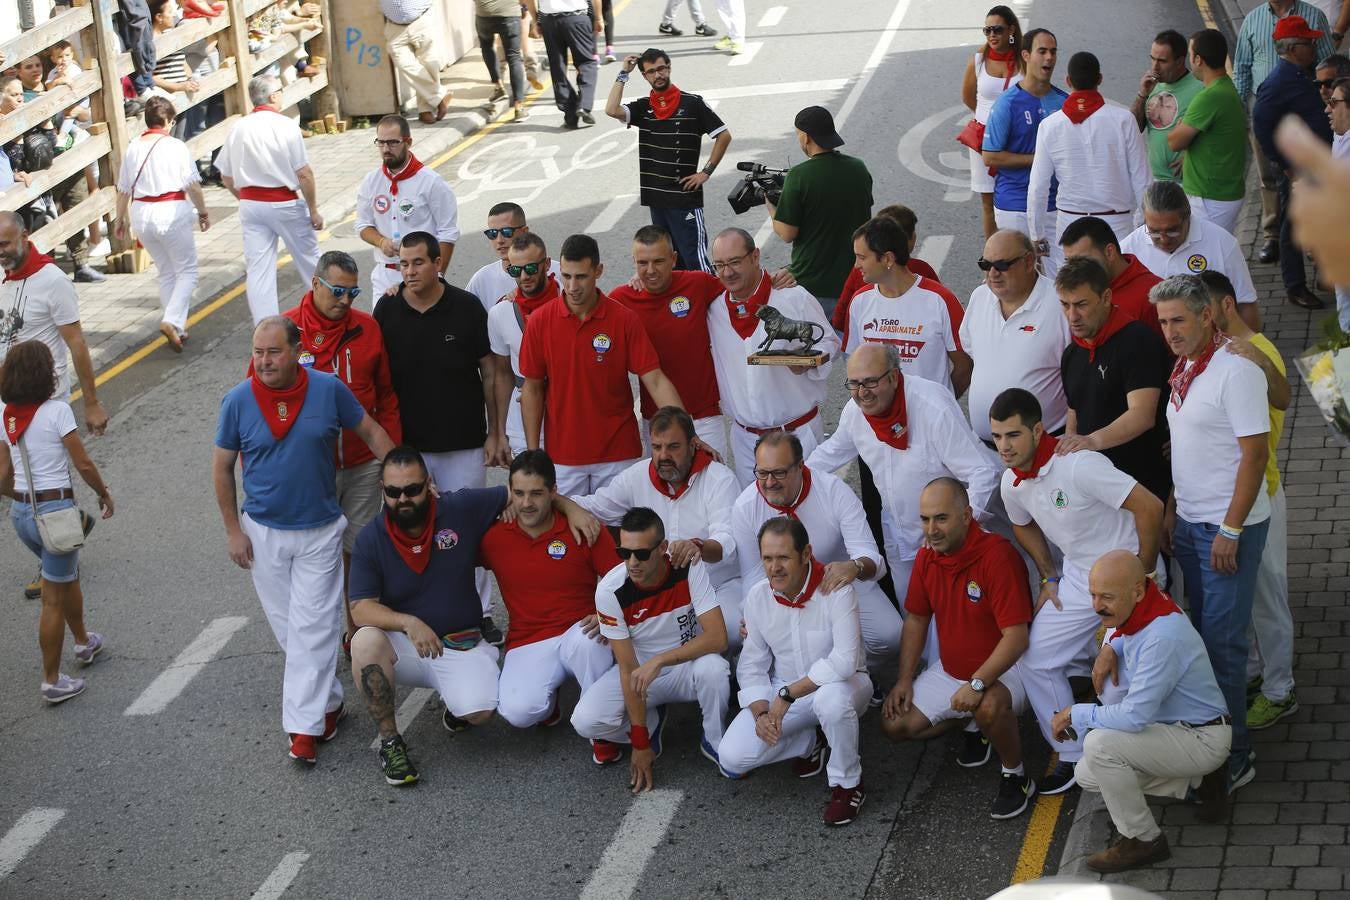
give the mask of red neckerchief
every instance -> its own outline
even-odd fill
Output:
[[[5,432],[11,444],[16,445],[30,424],[41,403],[9,403],[4,406],[3,415]]]
[[[766,305],[772,289],[772,281],[767,271],[763,271],[761,280],[755,291],[744,301],[736,301],[731,295],[729,291],[724,293],[723,298],[727,306],[731,324],[742,340],[749,339],[755,332],[760,320],[756,316],[757,310]]]
[[[649,462],[649,477],[653,486],[663,495],[672,500],[678,500],[688,489],[695,475],[705,469],[714,461],[712,455],[701,447],[695,450],[690,471],[683,483],[677,487],[660,478],[654,461]]]
[[[994,536],[987,532],[972,518],[965,538],[960,548],[949,554],[943,554],[930,550],[932,563],[949,576],[952,576],[963,571],[978,560],[997,543]]]
[[[1011,49],[1004,51],[995,51],[987,47],[984,51],[984,56],[986,60],[998,61],[1007,63],[1013,61],[1015,57],[1015,51]]]
[[[255,113],[261,111],[269,111],[277,113],[280,112],[278,108],[269,104],[261,104],[254,107],[251,112]]]
[[[1094,89],[1077,91],[1070,93],[1063,103],[1062,109],[1068,119],[1075,125],[1080,124],[1098,110],[1104,106],[1105,101],[1099,91]]]
[[[1048,432],[1043,432],[1032,459],[1030,470],[1026,471],[1015,468],[1012,469],[1014,476],[1013,487],[1018,486],[1024,480],[1037,479],[1041,470],[1053,456],[1058,439]]]
[[[554,275],[548,274],[545,289],[533,297],[525,297],[518,287],[513,298],[520,310],[523,321],[527,322],[530,315],[545,304],[561,295],[560,289]]]
[[[1181,610],[1169,596],[1157,587],[1151,579],[1146,579],[1146,590],[1144,595],[1124,622],[1112,632],[1109,639],[1133,635],[1158,618],[1175,613],[1180,614]]]
[[[348,316],[335,321],[323,316],[314,304],[312,291],[305,294],[298,307],[298,323],[301,329],[302,345],[314,356],[314,366],[325,372],[336,352],[338,344],[348,325]]]
[[[414,177],[424,166],[413,154],[409,153],[407,163],[401,171],[395,174],[390,171],[387,166],[382,165],[382,173],[390,180],[389,192],[391,196],[398,196],[398,182]]]
[[[908,450],[907,416],[904,389],[903,374],[898,373],[896,394],[889,410],[880,416],[874,416],[864,413],[864,417],[872,429],[878,440],[898,450]]]
[[[408,566],[419,575],[424,573],[429,563],[432,550],[432,538],[435,519],[433,504],[428,500],[426,520],[418,535],[410,536],[394,523],[387,507],[383,520],[385,529],[397,553]]]
[[[148,128],[144,130],[143,134],[156,134],[168,137],[170,132],[164,128],[157,127],[155,128]]]
[[[23,280],[33,275],[44,266],[50,263],[54,263],[54,259],[48,255],[39,253],[30,240],[27,245],[26,254],[22,263],[15,270],[5,270],[4,282]]]
[[[803,608],[823,581],[825,566],[813,557],[810,562],[810,569],[808,578],[801,593],[793,600],[776,591],[771,591],[776,602],[784,606],[797,609]]]
[[[283,440],[293,424],[298,420],[306,395],[308,384],[308,376],[306,367],[299,367],[296,382],[289,389],[281,390],[272,389],[263,383],[255,372],[250,379],[252,391],[259,408],[275,440]]]
[[[1118,307],[1113,305],[1106,320],[1095,336],[1090,339],[1084,339],[1072,335],[1072,339],[1075,344],[1088,350],[1090,363],[1095,361],[1095,351],[1117,332],[1131,321],[1135,321],[1133,317]]]
[[[672,83],[663,91],[652,90],[649,95],[651,110],[656,119],[663,120],[669,118],[674,114],[680,105],[681,95],[680,89]]]
[[[1172,389],[1170,400],[1176,409],[1180,409],[1192,383],[1207,367],[1217,350],[1227,339],[1226,335],[1216,330],[1212,339],[1207,347],[1191,365],[1187,366],[1187,358],[1179,354],[1168,382]]]
[[[803,463],[802,467],[803,479],[802,485],[799,495],[790,505],[782,506],[776,504],[764,496],[762,488],[758,479],[755,480],[756,487],[762,499],[773,509],[780,514],[797,520],[796,510],[806,501],[811,489],[811,470]]]

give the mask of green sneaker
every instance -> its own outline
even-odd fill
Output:
[[[1272,701],[1263,694],[1258,694],[1248,709],[1246,717],[1247,727],[1251,730],[1261,730],[1269,727],[1298,710],[1298,701],[1295,693],[1291,692],[1288,697],[1281,701]]]
[[[398,786],[413,784],[418,781],[418,773],[408,757],[407,748],[401,736],[397,735],[381,742],[379,750],[384,777],[388,784]]]
[[[1248,706],[1250,706],[1260,691],[1263,684],[1263,676],[1259,674],[1247,681],[1246,690],[1246,697]]]
[[[731,49],[734,43],[729,34],[720,39],[713,45],[715,50],[725,51]]]

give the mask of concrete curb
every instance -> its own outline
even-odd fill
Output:
[[[1109,817],[1101,793],[1080,790],[1080,796],[1060,860],[1056,875],[1100,881],[1101,876],[1086,867],[1085,859],[1106,847],[1111,828]]]

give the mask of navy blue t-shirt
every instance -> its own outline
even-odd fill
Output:
[[[437,499],[431,558],[424,573],[418,574],[405,563],[387,534],[383,512],[361,530],[352,552],[348,596],[353,600],[373,599],[396,612],[415,616],[440,636],[478,626],[483,614],[474,579],[482,538],[509,500],[505,486],[482,489],[461,489]]]

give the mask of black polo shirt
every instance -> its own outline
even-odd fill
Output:
[[[441,281],[443,292],[441,299],[424,313],[412,308],[403,295],[403,287],[394,295],[380,299],[374,315],[382,331],[389,362],[393,388],[398,398],[405,443],[430,454],[483,447],[487,434],[485,397],[478,361],[491,353],[487,332],[487,315],[477,296]]]
[[[653,112],[649,96],[627,103],[629,125],[639,128],[639,173],[641,205],[662,208],[701,208],[704,204],[702,187],[692,191],[684,191],[679,180],[697,173],[703,134],[714,137],[725,129],[723,121],[710,109],[699,95],[682,92],[677,110],[665,119],[657,118]]]
[[[1129,475],[1165,502],[1172,485],[1170,463],[1163,455],[1163,446],[1169,439],[1166,410],[1170,389],[1168,383],[1173,361],[1159,335],[1138,321],[1131,321],[1096,349],[1094,359],[1089,362],[1089,351],[1072,342],[1063,350],[1061,372],[1069,407],[1075,412],[1077,433],[1089,434],[1111,423],[1128,409],[1127,396],[1130,391],[1158,387],[1160,393],[1153,427],[1125,444],[1102,451],[1117,468]]]

